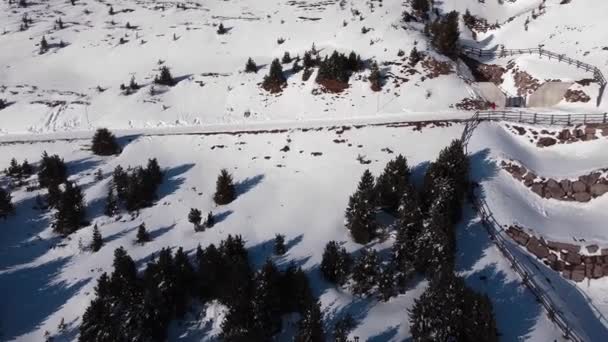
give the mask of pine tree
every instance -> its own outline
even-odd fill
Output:
[[[367,249],[363,248],[359,256],[356,260],[353,268],[352,277],[354,283],[353,286],[353,292],[357,295],[367,295],[378,282],[378,278],[380,274],[378,271],[379,263],[378,253],[373,249]]]
[[[272,261],[268,260],[257,275],[255,283],[256,283],[255,294],[253,298],[254,314],[254,318],[257,325],[256,330],[260,332],[262,340],[271,340],[273,335],[281,330],[281,302],[280,294],[281,290],[280,283],[280,273]]]
[[[40,163],[40,168],[38,174],[38,179],[41,187],[48,187],[51,185],[58,185],[65,182],[67,179],[67,169],[63,160],[57,155],[49,156],[46,151],[42,154],[42,159]]]
[[[376,187],[376,191],[378,198],[378,204],[383,207],[387,208],[389,211],[394,212],[398,209],[400,200],[403,195],[410,186],[409,181],[410,173],[406,158],[399,154],[396,158],[388,162],[384,169],[383,173],[377,178]]]
[[[61,199],[62,194],[61,190],[57,184],[50,184],[48,187],[47,197],[46,198],[47,206],[49,207],[56,208],[58,205]]]
[[[6,170],[6,174],[12,178],[17,179],[21,179],[22,177],[22,169],[15,158],[12,158],[9,165],[8,169]]]
[[[100,233],[97,225],[95,224],[93,228],[92,241],[90,246],[93,252],[96,252],[100,250],[103,245],[103,239]]]
[[[317,302],[311,302],[309,305],[299,323],[298,330],[294,339],[295,342],[321,342],[325,341],[325,336],[323,326],[323,317],[320,308],[320,304]]]
[[[460,34],[458,24],[459,13],[455,11],[450,12],[439,20],[430,25],[431,42],[439,52],[449,57],[455,58],[457,56],[458,48],[458,43]]]
[[[422,264],[424,260],[417,255],[417,241],[422,230],[423,224],[423,215],[420,209],[417,193],[413,187],[408,186],[402,195],[398,211],[397,232],[397,237],[392,249],[392,266],[395,271],[396,284],[398,291],[405,291],[406,283],[412,275],[414,266]]]
[[[175,281],[175,288],[176,290],[174,304],[176,314],[178,318],[182,318],[186,311],[188,300],[191,294],[193,294],[195,290],[195,272],[187,256],[182,247],[179,247],[174,257]]]
[[[43,54],[49,50],[49,45],[46,39],[45,40],[45,36],[43,36],[40,42],[40,47],[39,54]]]
[[[117,165],[113,172],[113,184],[119,199],[124,200],[126,197],[126,190],[129,183],[129,179],[128,175],[124,170],[121,165]]]
[[[245,72],[250,73],[257,73],[258,69],[257,65],[256,64],[253,60],[252,58],[248,58],[248,60],[245,67]]]
[[[397,291],[395,284],[395,273],[392,267],[390,266],[383,268],[381,273],[378,278],[378,290],[379,296],[382,301],[388,301],[392,297],[396,295]]]
[[[340,247],[336,241],[331,241],[326,244],[320,268],[325,279],[337,285],[343,285],[348,278],[352,265],[352,260],[344,247]]]
[[[285,239],[285,235],[280,234],[276,234],[275,236],[274,245],[274,253],[277,255],[284,255],[286,252]]]
[[[293,60],[292,59],[290,55],[289,52],[286,51],[283,56],[281,60],[282,63],[285,64],[289,63]]]
[[[159,75],[155,76],[154,83],[162,85],[170,86],[174,86],[176,83],[168,67],[163,65],[160,69]]]
[[[335,324],[333,334],[333,341],[338,342],[349,342],[348,337],[349,333],[356,327],[355,322],[353,318],[349,312],[344,317],[340,318]]]
[[[430,8],[429,0],[413,0],[412,3],[412,9],[417,12],[426,19],[427,15],[427,14]]]
[[[203,224],[203,225],[206,229],[211,228],[215,225],[215,218],[212,212],[209,212]]]
[[[120,149],[117,143],[114,135],[108,129],[104,128],[99,128],[95,133],[92,140],[92,150],[94,154],[99,155],[105,156],[112,155],[120,153]]]
[[[286,84],[286,79],[283,73],[282,65],[278,59],[274,59],[271,64],[269,74],[265,76],[262,84],[262,87],[268,91],[275,93],[280,91],[282,87]]]
[[[303,66],[306,68],[311,68],[315,66],[316,62],[312,57],[310,52],[306,51],[304,54],[303,59]]]
[[[350,197],[348,206],[346,212],[346,226],[357,243],[363,244],[367,243],[376,236],[376,225],[375,210],[376,199],[375,192],[374,179],[370,171],[366,170],[362,176],[356,192]]]
[[[86,223],[85,221],[86,213],[81,190],[79,187],[70,182],[66,182],[65,188],[60,197],[57,207],[57,211],[53,225],[53,230],[57,233],[66,236],[74,232]]]
[[[199,231],[202,218],[202,214],[200,210],[192,207],[188,215],[188,221],[194,225],[194,227],[195,231]]]
[[[214,244],[210,244],[205,250],[201,249],[199,244],[196,253],[198,281],[198,290],[199,298],[206,300],[213,298],[218,298],[220,293],[220,287],[223,285],[221,279],[224,274],[222,270],[224,266],[221,254]]]
[[[358,55],[353,51],[349,54],[348,59],[348,69],[353,72],[356,72],[360,70],[362,65],[361,57]]]
[[[34,169],[31,165],[27,160],[24,160],[21,166],[22,177],[24,177],[26,178],[30,176],[34,173]]]
[[[369,83],[370,81],[370,86],[373,91],[380,91],[381,89],[382,76],[379,69],[377,62],[373,61],[371,68],[370,76],[368,77]]]
[[[12,215],[16,212],[14,206],[11,201],[12,197],[10,193],[4,189],[0,187],[0,218],[5,219],[10,215]]]
[[[313,299],[313,297],[308,278],[304,271],[299,267],[297,267],[291,262],[283,273],[281,279],[281,293],[280,295],[282,307],[282,312],[298,312],[302,315]]]
[[[151,240],[149,233],[148,233],[146,228],[145,223],[142,222],[138,227],[138,229],[136,237],[136,242],[142,245]]]
[[[422,56],[420,52],[415,48],[417,47],[413,47],[410,53],[409,58],[409,63],[411,67],[415,67],[418,62],[422,60]]]
[[[223,35],[223,34],[227,33],[227,29],[224,27],[222,23],[220,23],[217,30],[217,34]]]
[[[160,168],[160,167],[156,158],[150,158],[152,159],[148,159],[146,170],[146,175],[149,179],[151,183],[155,185],[159,185],[162,184],[163,177],[163,173]]]
[[[434,217],[432,216],[420,233],[415,243],[416,262],[415,267],[419,272],[423,272],[430,276],[447,272],[453,271],[454,255],[453,256],[454,249],[450,242],[450,238],[446,232],[446,228],[449,224],[445,215],[439,215]]]
[[[229,204],[231,202],[236,198],[235,188],[233,182],[232,176],[226,169],[222,169],[216,183],[216,191],[214,195],[214,200],[216,204],[221,205]]]

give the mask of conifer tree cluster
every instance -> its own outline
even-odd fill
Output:
[[[259,272],[254,272],[250,267],[248,254],[241,236],[229,236],[216,247],[212,244],[204,249],[198,246],[193,263],[181,247],[173,254],[171,249],[162,249],[156,258],[149,262],[142,273],[138,274],[135,264],[122,247],[114,252],[114,272],[108,276],[105,272],[98,280],[94,298],[84,313],[80,330],[80,341],[161,341],[166,339],[168,325],[171,319],[182,317],[188,309],[190,303],[195,297],[203,302],[217,300],[228,307],[228,312],[222,324],[221,340],[232,341],[269,341],[282,327],[281,315],[298,311],[302,317],[296,335],[297,341],[323,341],[324,335],[321,310],[311,293],[307,277],[301,269],[291,265],[282,272],[269,260]]]
[[[92,144],[91,148],[94,154],[99,155],[105,156],[112,155],[120,153],[120,148],[113,133],[111,133],[108,129],[104,128],[99,128],[95,133],[92,140]]]
[[[86,219],[86,209],[83,200],[83,195],[81,190],[76,184],[75,186],[72,182],[66,181],[64,190],[59,192],[57,201],[55,205],[57,211],[55,214],[55,220],[52,225],[53,227],[53,231],[64,236],[66,236],[74,232],[87,224]]]
[[[372,64],[370,74],[368,78],[369,83],[370,81],[370,86],[373,91],[380,91],[382,86],[382,76],[379,69],[377,62],[374,61]]]
[[[323,85],[331,90],[338,86],[338,88],[346,88],[351,74],[360,70],[363,64],[359,55],[357,55],[354,51],[350,53],[348,57],[344,54],[334,51],[329,58],[327,56],[320,62],[316,80],[316,82]],[[307,65],[306,60],[306,54],[305,57],[304,64]]]
[[[145,223],[141,223],[138,227],[138,229],[136,237],[136,243],[140,244],[142,245],[151,240],[151,238],[146,228],[146,227]]]
[[[156,194],[158,187],[162,184],[163,174],[155,157],[148,160],[146,168],[139,166],[127,172],[119,164],[115,169],[113,173],[113,187],[109,189],[109,193],[107,198],[105,214],[116,214],[119,208],[119,201],[122,201],[129,212],[133,212],[152,205],[156,199]],[[113,195],[115,190],[116,196]]]
[[[232,176],[226,169],[222,169],[216,183],[216,191],[214,195],[214,200],[216,204],[221,205],[229,204],[236,199],[236,192]]]
[[[0,188],[0,218],[5,219],[9,216],[14,214],[15,213],[15,209],[13,204],[12,203],[12,197],[9,191],[5,190],[4,188]]]
[[[9,167],[5,170],[5,174],[14,180],[18,182],[28,178],[33,174],[35,170],[31,164],[25,159],[20,165],[15,158],[12,158],[10,162]]]
[[[443,54],[454,59],[458,53],[458,43],[460,34],[459,27],[459,12],[453,11],[447,14],[440,19],[432,23],[427,24],[428,26],[428,31],[431,36],[431,42],[436,49]]]
[[[57,155],[48,156],[48,152],[44,151],[40,162],[40,166],[38,170],[38,180],[41,187],[48,188],[53,186],[57,186],[67,181],[67,168],[63,160]]]
[[[369,170],[365,170],[358,185],[356,192],[350,197],[345,216],[346,226],[350,232],[355,242],[362,244],[366,244],[375,237],[377,232],[376,211],[376,204],[375,181],[373,176]]]
[[[252,58],[248,58],[248,60],[245,67],[245,72],[250,73],[257,73],[258,69],[257,65],[256,64],[253,60]]]
[[[411,4],[413,9],[419,17],[424,19],[428,18],[428,12],[430,9],[430,5],[429,0],[412,0]]]
[[[331,241],[326,244],[323,254],[320,269],[325,279],[337,285],[343,285],[347,280],[351,272],[352,264],[352,259],[344,247],[340,247],[336,241]]]
[[[155,76],[154,81],[154,83],[161,85],[169,86],[173,86],[177,83],[176,82],[171,73],[169,68],[166,66],[162,66],[160,69],[159,74]]]
[[[274,59],[270,65],[269,74],[265,76],[262,85],[264,89],[272,93],[280,92],[282,88],[286,85],[286,79],[283,73],[283,69],[281,64],[278,59]]]
[[[411,330],[413,341],[484,341],[493,342],[499,340],[492,305],[487,295],[478,294],[466,286],[463,279],[451,273],[446,273],[440,277],[433,279],[425,292],[417,299],[410,313]]]
[[[0,110],[1,110],[7,107],[8,105],[8,101],[6,99],[0,98]]]

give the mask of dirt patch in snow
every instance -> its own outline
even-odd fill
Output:
[[[427,78],[431,79],[435,78],[441,75],[447,75],[453,73],[452,63],[448,62],[442,62],[428,56],[424,58],[421,64],[427,73]]]
[[[591,99],[584,91],[580,90],[574,90],[568,89],[565,94],[564,97],[567,102],[581,102],[586,103],[590,101]]]

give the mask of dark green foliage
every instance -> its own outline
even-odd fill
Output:
[[[460,34],[458,24],[459,13],[455,11],[452,11],[433,23],[429,27],[429,31],[431,35],[431,42],[438,51],[449,57],[453,58],[457,57],[459,36]]]
[[[90,246],[93,252],[96,252],[100,250],[103,245],[103,239],[100,233],[97,225],[94,225],[92,237],[92,241]]]
[[[0,218],[5,219],[10,215],[12,215],[15,213],[15,209],[13,204],[12,203],[12,198],[11,193],[0,187]]]
[[[224,27],[222,23],[220,23],[216,32],[218,32],[216,33],[222,35],[226,33],[227,33],[227,29]]]
[[[59,185],[54,184],[50,184],[52,185],[49,185],[46,199],[47,205],[49,207],[55,208],[57,207],[62,195],[61,188],[60,190]]]
[[[342,285],[345,283],[349,276],[352,265],[352,260],[344,247],[340,247],[336,241],[331,241],[326,244],[320,268],[325,279],[335,284]]]
[[[99,155],[105,156],[112,155],[120,153],[120,148],[117,143],[114,134],[105,128],[99,128],[94,135],[92,141],[92,150],[94,154]]]
[[[296,60],[293,64],[291,70],[293,74],[295,74],[302,70],[302,66],[300,65],[298,60]]]
[[[39,47],[40,45],[39,54],[43,54],[49,50],[49,45],[46,39],[45,40],[45,36],[43,36],[40,42]]]
[[[5,172],[9,177],[16,179],[20,179],[22,176],[22,169],[15,158],[12,158],[8,167]]]
[[[303,66],[306,68],[311,68],[317,65],[318,63],[318,59],[312,57],[311,53],[307,51],[304,53],[303,60]]]
[[[321,83],[329,81],[336,81],[342,84],[347,84],[352,73],[358,71],[362,63],[359,56],[358,56],[352,51],[348,58],[346,55],[334,51],[329,58],[327,56],[320,64],[318,73],[316,78],[316,82]],[[307,65],[305,60],[303,65]]]
[[[378,282],[378,278],[380,274],[379,270],[379,258],[376,250],[363,248],[359,256],[355,261],[352,274],[353,283],[353,292],[357,295],[367,295]]]
[[[257,73],[258,69],[257,65],[256,64],[253,60],[252,58],[249,58],[246,64],[245,68],[245,72],[250,73]]]
[[[290,55],[289,52],[286,51],[283,56],[281,60],[282,63],[287,64],[285,63],[289,63],[293,60],[292,59]]]
[[[301,268],[294,265],[290,264],[283,274],[281,280],[281,295],[282,311],[286,313],[293,312],[303,313],[311,302],[313,298],[308,278]]]
[[[188,221],[194,225],[195,231],[197,231],[200,229],[200,225],[202,220],[202,214],[200,210],[192,207],[188,215]]]
[[[382,82],[382,76],[379,69],[377,62],[373,61],[371,68],[370,75],[368,78],[369,83],[370,81],[370,86],[373,91],[379,91],[381,90]]]
[[[221,285],[220,281],[222,275],[223,261],[221,254],[214,244],[210,244],[204,251],[199,245],[196,251],[196,256],[198,275],[198,297],[204,300],[218,297],[220,292],[219,288]]]
[[[354,72],[358,71],[362,68],[363,64],[363,63],[359,54],[358,56],[353,50],[349,55],[347,64],[350,71]]]
[[[6,99],[0,98],[0,110],[1,110],[7,107],[8,105],[8,101]]]
[[[392,267],[391,266],[387,267],[384,267],[381,273],[378,278],[378,290],[379,296],[382,301],[388,301],[389,299],[397,294],[397,290],[395,282],[395,273]]]
[[[417,63],[421,61],[423,57],[419,51],[418,51],[415,46],[411,51],[409,57],[409,63],[411,67],[415,67]]]
[[[141,167],[137,167],[129,173],[125,172],[121,166],[116,167],[113,173],[113,182],[119,199],[125,202],[126,210],[133,212],[152,205],[156,199],[156,192],[163,179],[163,174],[155,158],[149,160],[145,169]]]
[[[281,273],[271,261],[268,260],[256,277],[256,284],[255,293],[253,298],[254,314],[254,319],[256,323],[256,329],[261,336],[262,340],[271,340],[273,335],[281,330],[281,316],[282,312],[281,301]]]
[[[146,228],[145,223],[142,222],[138,227],[138,229],[136,237],[136,242],[143,245],[145,243],[151,240],[149,233],[148,233]]]
[[[209,212],[203,224],[204,227],[207,228],[212,228],[215,224],[215,218],[212,212]]]
[[[113,184],[117,194],[120,199],[123,200],[125,199],[126,195],[127,186],[129,182],[129,176],[124,170],[121,165],[115,167],[113,174]]]
[[[63,160],[57,155],[49,156],[45,150],[42,156],[38,173],[38,177],[39,183],[41,187],[48,187],[52,185],[58,185],[65,182],[67,179],[67,169]]]
[[[432,281],[430,285],[421,297],[417,299],[410,313],[411,330],[413,341],[462,341],[466,342],[483,341],[493,342],[498,340],[496,325],[491,304],[487,296],[481,295],[466,287],[462,278],[457,277],[450,273],[446,274]]]
[[[53,231],[66,237],[67,236],[86,224],[85,218],[86,214],[85,207],[83,201],[83,196],[80,188],[70,182],[66,182],[65,189],[61,194],[57,206],[57,211],[55,215],[55,220],[53,224]]]
[[[168,67],[163,65],[160,69],[159,75],[155,76],[154,81],[154,83],[161,85],[172,86],[174,86],[176,83]]]
[[[214,200],[216,204],[221,205],[229,204],[231,202],[236,198],[236,194],[235,189],[233,182],[232,176],[226,169],[222,169],[216,183],[216,191],[214,195]]]
[[[277,234],[275,235],[274,246],[274,253],[277,255],[284,255],[286,252],[285,240],[285,236],[281,234]]]
[[[278,59],[274,59],[271,64],[268,76],[265,76],[262,85],[263,88],[271,92],[279,92],[286,83],[286,79],[284,75],[283,76],[283,71],[282,66]]]
[[[119,211],[118,200],[111,186],[108,190],[108,193],[104,210],[104,214],[107,216],[111,217],[115,215]]]
[[[298,330],[294,339],[294,342],[325,342],[325,336],[323,326],[323,317],[320,308],[320,304],[317,302],[311,302],[302,317],[298,325]]]
[[[378,205],[385,208],[391,212],[396,212],[399,206],[400,201],[404,194],[410,186],[409,179],[411,173],[405,157],[399,154],[396,158],[388,162],[384,169],[383,173],[377,178],[376,186],[376,190],[378,198]]]
[[[351,315],[348,312],[344,317],[340,318],[334,325],[333,337],[333,341],[338,342],[348,342],[348,335],[356,326],[355,322]]]
[[[374,178],[370,171],[366,170],[362,176],[356,192],[350,197],[348,206],[346,212],[346,226],[349,230],[355,242],[362,244],[367,243],[376,236],[376,231],[377,225],[375,216],[376,198],[374,188]]]
[[[423,228],[423,215],[421,211],[417,194],[413,187],[408,186],[402,195],[398,211],[397,232],[397,236],[392,251],[392,267],[395,272],[396,287],[402,293],[406,287],[406,283],[412,275],[414,267],[418,265],[418,269],[422,269],[423,260],[419,257],[416,247],[417,242]]]
[[[427,17],[427,14],[430,8],[429,0],[412,0],[412,9],[418,13],[425,18]]]

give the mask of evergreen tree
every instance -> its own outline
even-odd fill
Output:
[[[358,55],[353,51],[349,54],[348,59],[348,61],[347,66],[348,64],[348,69],[353,72],[356,72],[360,70],[363,64],[361,60],[361,57]]]
[[[160,69],[159,75],[155,76],[154,83],[162,85],[170,86],[174,86],[176,83],[168,67],[163,65]]]
[[[257,65],[256,64],[253,60],[252,58],[248,58],[248,60],[245,67],[245,72],[250,73],[257,73],[258,69]]]
[[[22,176],[27,178],[27,177],[31,176],[34,172],[34,168],[29,163],[27,160],[24,160],[21,166],[21,168]]]
[[[376,187],[376,191],[378,198],[378,204],[392,212],[396,212],[399,206],[399,203],[403,195],[410,186],[409,181],[410,173],[406,158],[399,154],[396,158],[388,162],[384,169],[383,173],[377,178]]]
[[[325,279],[337,285],[343,285],[348,278],[352,264],[352,260],[344,247],[340,247],[336,241],[331,241],[326,244],[320,268]]]
[[[175,255],[174,261],[175,267],[175,286],[176,290],[174,302],[175,312],[178,318],[182,318],[186,311],[188,300],[191,294],[193,294],[195,290],[195,272],[187,256],[182,247],[179,247]]]
[[[43,36],[40,42],[40,47],[39,54],[43,54],[49,50],[49,45],[46,39],[45,40],[45,36]]]
[[[414,265],[421,265],[423,262],[417,253],[417,242],[423,226],[423,217],[416,192],[411,186],[408,186],[402,195],[398,211],[397,232],[396,240],[392,249],[392,266],[395,271],[396,285],[398,290],[404,291],[407,282],[413,273]]]
[[[93,230],[91,246],[92,251],[95,252],[99,251],[103,245],[103,240],[98,228],[98,227],[95,223]]]
[[[289,63],[293,60],[292,59],[290,55],[289,52],[286,51],[283,56],[281,60],[282,63],[285,64]]]
[[[215,218],[212,212],[209,212],[203,224],[203,225],[206,229],[211,228],[215,225]]]
[[[220,23],[217,30],[217,34],[221,34],[220,35],[227,33],[227,29],[224,27],[222,23]]]
[[[256,283],[255,294],[253,298],[254,314],[254,319],[257,325],[256,329],[261,335],[262,340],[270,341],[273,335],[281,330],[281,304],[280,291],[281,293],[280,282],[281,274],[271,260],[268,260],[257,275],[255,283]]]
[[[369,83],[370,81],[370,86],[373,91],[379,91],[381,90],[382,82],[382,76],[379,69],[377,62],[373,61],[371,68],[370,76],[368,77]]]
[[[325,341],[325,336],[323,326],[323,319],[319,302],[311,302],[305,312],[298,325],[298,329],[294,341],[297,342],[321,342]]]
[[[410,313],[411,330],[413,341],[477,341],[498,341],[497,331],[491,304],[486,296],[481,296],[466,287],[463,280],[449,272],[431,281],[426,291],[417,299]]]
[[[12,178],[16,179],[20,179],[22,176],[22,169],[15,158],[12,158],[9,165],[8,169],[6,170],[6,174]]]
[[[2,188],[0,188],[0,218],[5,219],[10,215],[12,215],[16,212],[14,206],[11,201],[12,199],[11,193]]]
[[[92,140],[92,150],[94,154],[99,155],[106,156],[120,153],[120,149],[116,141],[115,137],[108,129],[104,128],[99,128],[95,133]]]
[[[155,185],[159,185],[162,184],[163,177],[163,173],[161,170],[156,158],[151,158],[153,159],[148,159],[148,161],[146,169],[146,175],[148,179],[149,177],[150,182]]]
[[[226,169],[222,169],[216,183],[216,191],[214,195],[214,200],[216,204],[220,205],[224,205],[229,203],[233,201],[236,197],[235,188],[233,182],[232,176]]]
[[[349,342],[348,337],[349,333],[356,327],[355,322],[351,315],[348,313],[343,317],[341,318],[334,324],[333,339],[334,342]]]
[[[413,47],[410,53],[409,58],[409,63],[411,67],[415,67],[418,62],[422,60],[423,56],[421,54],[416,48],[417,47]]]
[[[126,190],[129,183],[129,179],[128,175],[124,170],[121,165],[115,167],[113,174],[113,184],[115,188],[117,194],[119,199],[124,200],[126,197]]]
[[[431,276],[447,272],[451,272],[453,269],[454,256],[453,255],[454,250],[450,243],[450,238],[446,232],[446,227],[449,223],[444,215],[433,217],[427,222],[416,240],[414,248],[415,248],[416,260],[415,267],[419,272],[423,272]]]
[[[188,221],[194,225],[194,227],[195,231],[199,231],[202,218],[202,214],[200,210],[192,207],[188,215]]]
[[[380,274],[378,271],[379,263],[378,253],[373,249],[367,249],[363,248],[359,256],[356,260],[353,268],[352,277],[354,283],[353,286],[353,292],[357,295],[367,295],[378,282],[378,278]]]
[[[430,25],[431,42],[439,52],[449,57],[453,58],[457,57],[459,36],[460,34],[458,25],[459,25],[458,21],[459,13],[455,11],[451,11],[440,19]]]
[[[285,239],[285,235],[280,234],[276,234],[275,236],[274,245],[274,253],[277,255],[284,255],[286,252]]]
[[[375,210],[376,198],[374,188],[374,179],[370,171],[366,170],[362,176],[356,192],[350,197],[348,206],[346,212],[346,226],[357,243],[363,244],[367,243],[376,236],[376,225]]]
[[[136,242],[142,245],[151,240],[149,233],[148,233],[146,228],[145,223],[142,222],[138,227],[138,229],[136,237]]]
[[[206,300],[213,298],[218,298],[220,294],[220,287],[223,286],[222,280],[224,263],[221,254],[214,244],[210,244],[205,250],[201,249],[199,244],[196,253],[198,280],[198,288],[199,298]]]
[[[306,68],[311,68],[315,66],[316,64],[316,60],[312,58],[312,56],[310,52],[306,51],[304,54],[303,59],[303,66]]]
[[[78,186],[74,185],[70,182],[66,182],[65,188],[60,197],[57,207],[57,211],[53,225],[53,230],[57,233],[66,236],[74,232],[86,223],[85,220],[86,213],[81,190]]]
[[[281,279],[281,294],[282,312],[298,312],[302,314],[308,308],[309,304],[313,301],[313,297],[308,278],[303,270],[291,263],[284,272]]]
[[[108,190],[108,194],[106,200],[106,204],[104,209],[104,213],[105,215],[110,217],[114,216],[118,212],[119,208],[117,199],[111,186]]]
[[[379,296],[382,301],[388,301],[392,297],[396,295],[397,291],[395,284],[395,273],[392,267],[389,265],[388,267],[384,267],[382,271],[378,278],[378,288]]]
[[[62,194],[61,189],[60,189],[58,184],[50,184],[48,187],[48,191],[46,199],[47,205],[49,207],[56,208],[58,205],[61,199]]]
[[[352,70],[355,66],[351,64],[348,57],[343,54],[334,51],[329,58],[327,56],[320,64],[319,69],[317,75],[316,82],[321,83],[325,81],[336,81],[343,84],[347,84],[351,74]]]
[[[67,169],[63,160],[57,155],[49,156],[45,150],[42,156],[40,164],[40,168],[38,173],[38,177],[39,183],[41,187],[48,187],[51,185],[58,185],[65,182],[67,179]]]
[[[276,92],[280,91],[282,87],[286,84],[286,79],[283,73],[282,65],[278,59],[274,59],[271,64],[268,76],[265,76],[262,85],[263,88],[271,92]]]
[[[412,0],[412,9],[417,12],[421,16],[425,18],[427,17],[427,14],[430,8],[429,0]]]

